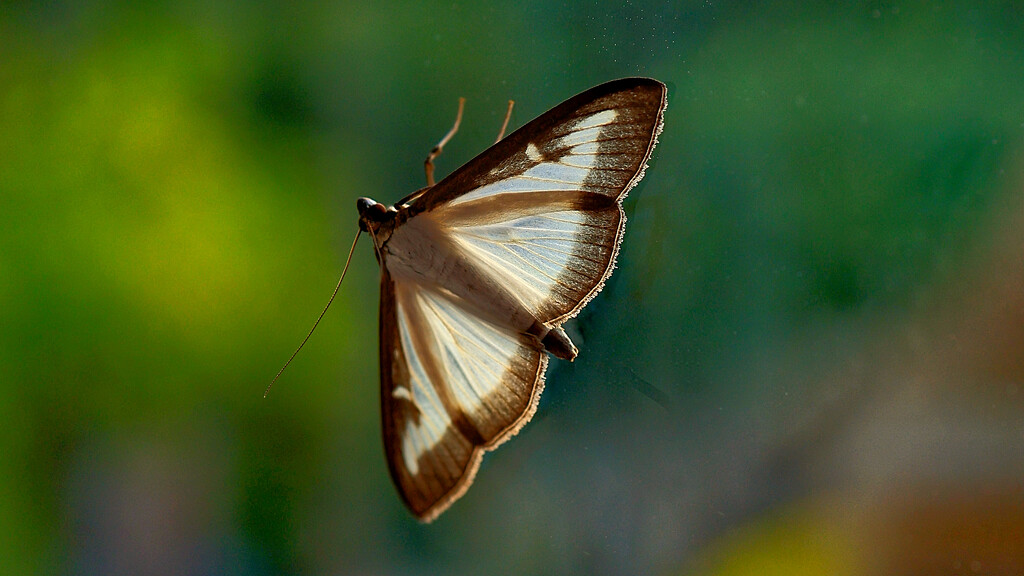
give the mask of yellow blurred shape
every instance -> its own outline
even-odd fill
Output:
[[[713,576],[844,576],[854,574],[853,561],[853,543],[848,529],[837,525],[823,508],[802,504],[790,508],[778,510],[751,522],[719,540],[707,555],[703,567],[692,573]]]

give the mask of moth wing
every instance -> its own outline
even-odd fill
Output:
[[[381,286],[380,349],[384,446],[391,475],[406,504],[421,520],[431,521],[464,493],[472,483],[484,452],[498,446],[518,431],[533,416],[542,388],[547,358],[534,339],[484,320],[470,312],[452,294],[428,288],[406,279],[394,280],[385,268]]]
[[[542,322],[557,325],[576,314],[602,287],[613,268],[626,223],[621,200],[642,177],[663,124],[667,90],[663,84],[653,79],[634,78],[614,81],[590,89],[556,107],[516,131],[418,197],[409,208],[412,215],[424,212],[448,229],[452,241],[481,269],[489,271],[501,285],[510,288]]]

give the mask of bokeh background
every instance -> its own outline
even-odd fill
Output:
[[[3,2],[0,9],[0,574],[1022,574],[1024,566],[1024,10],[1018,2],[383,2]],[[630,219],[617,273],[569,330],[582,351],[575,364],[554,361],[538,415],[514,440],[487,457],[473,489],[432,525],[420,525],[407,514],[389,481],[380,443],[377,362],[377,268],[369,243],[361,243],[346,282],[323,324],[265,400],[263,390],[305,333],[331,292],[356,228],[356,197],[392,202],[423,185],[422,158],[452,122],[458,96],[468,100],[463,126],[437,163],[441,177],[489,145],[512,98],[514,127],[591,85],[629,75],[653,76],[671,87],[666,126],[647,177],[625,203]]]

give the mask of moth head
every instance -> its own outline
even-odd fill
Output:
[[[359,215],[359,225],[361,230],[369,232],[371,228],[374,230],[378,229],[384,223],[394,218],[395,210],[366,197],[362,197],[357,200],[357,208]]]

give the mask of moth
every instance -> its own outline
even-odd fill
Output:
[[[371,236],[380,268],[379,353],[383,441],[390,475],[408,509],[423,522],[431,522],[469,489],[484,455],[514,436],[534,415],[543,388],[548,356],[573,361],[579,352],[562,327],[599,293],[614,268],[626,221],[622,205],[626,193],[641,180],[663,124],[668,89],[660,81],[644,78],[625,78],[596,86],[566,101],[518,129],[434,185],[432,160],[457,129],[459,121],[426,160],[428,185],[389,207],[368,198],[358,198],[359,228]]]

